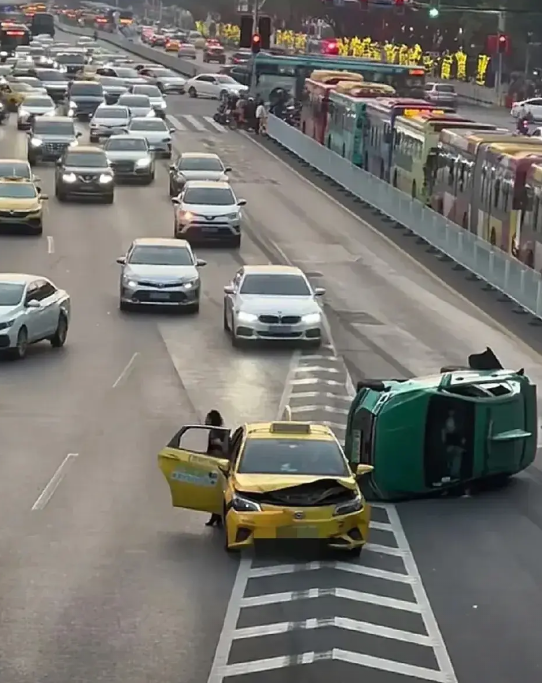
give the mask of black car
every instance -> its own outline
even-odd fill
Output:
[[[31,166],[41,161],[57,161],[64,153],[82,134],[76,131],[73,119],[69,117],[57,116],[41,116],[34,119],[28,132],[27,151],[27,158]]]
[[[55,178],[55,196],[61,203],[71,198],[99,198],[105,203],[111,204],[114,200],[114,176],[106,154],[101,148],[90,146],[79,146],[67,150],[62,158],[58,160]]]
[[[92,81],[73,81],[68,88],[68,101],[65,106],[65,113],[79,120],[89,120],[94,114],[96,110],[100,105],[105,104],[105,98],[103,84]]]
[[[75,78],[76,74],[83,70],[88,61],[84,52],[69,51],[69,52],[57,54],[55,58],[61,68],[65,69],[68,76],[68,78]]]

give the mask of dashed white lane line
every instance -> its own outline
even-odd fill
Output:
[[[64,459],[53,475],[48,483],[36,500],[31,509],[33,511],[40,511],[44,509],[51,499],[65,476],[69,467],[73,461],[80,455],[76,453],[69,453]]]
[[[54,237],[52,236],[47,236],[47,242],[48,254],[54,254],[55,250],[55,246]]]
[[[135,363],[139,354],[138,352],[135,352],[130,359],[127,364],[122,371],[113,384],[112,387],[114,389],[118,387],[132,371]]]

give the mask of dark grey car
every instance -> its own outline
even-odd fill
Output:
[[[82,133],[76,131],[73,119],[69,117],[56,116],[54,117],[41,117],[35,118],[28,133],[27,157],[30,164],[34,165],[41,161],[57,161],[71,145],[76,142]]]
[[[55,176],[55,194],[57,199],[62,202],[72,198],[99,198],[105,203],[114,203],[114,176],[107,155],[102,149],[91,146],[79,146],[66,151],[62,158],[58,160]]]
[[[77,119],[89,120],[94,114],[96,110],[100,105],[105,104],[105,100],[103,86],[99,83],[91,81],[75,81],[70,84],[68,92],[68,102],[65,106],[65,113]]]

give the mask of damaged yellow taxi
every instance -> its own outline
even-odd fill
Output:
[[[181,428],[158,456],[159,467],[168,482],[173,506],[217,514],[222,517],[225,549],[230,552],[243,549],[261,541],[293,540],[297,543],[312,541],[357,556],[367,541],[371,511],[360,490],[360,479],[374,469],[368,465],[350,466],[338,441],[330,428],[324,425],[290,421],[246,424],[233,431],[199,425],[188,425]],[[223,446],[216,451],[217,435]]]

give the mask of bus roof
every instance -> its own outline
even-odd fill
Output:
[[[363,78],[360,74],[347,71],[314,70],[310,75],[308,80],[327,85],[336,85],[340,82],[348,82],[363,83]]]
[[[402,65],[380,62],[360,58],[350,57],[343,57],[320,55],[269,55],[261,52],[255,56],[256,65],[261,64],[275,64],[278,66],[306,67],[306,68],[330,70],[349,70],[362,69],[378,71],[386,73],[404,73],[408,75],[425,75],[425,68],[411,65]]]
[[[536,152],[542,156],[542,143],[535,144],[531,143],[522,144],[518,144],[518,140],[516,137],[514,141],[502,141],[494,142],[488,145],[487,150],[488,151],[495,154],[508,155],[515,155],[521,153],[537,156]]]
[[[465,152],[475,152],[480,144],[487,142],[495,142],[500,141],[511,135],[510,131],[506,129],[498,129],[491,131],[479,130],[474,123],[471,129],[461,130],[446,129],[441,132],[440,138],[441,144],[447,144]]]
[[[427,114],[421,114],[413,117],[401,116],[397,118],[397,124],[399,124],[404,128],[408,128],[414,131],[423,132],[428,128],[432,128],[439,131],[444,128],[460,126],[469,127],[473,125],[473,121],[451,114],[441,114],[429,113]]]

